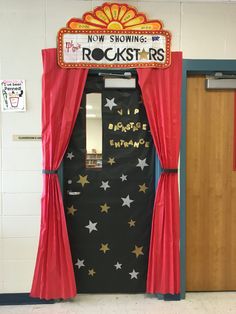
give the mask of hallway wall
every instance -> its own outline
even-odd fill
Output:
[[[56,47],[56,35],[58,30],[66,25],[67,21],[73,17],[82,17],[82,14],[102,4],[104,1],[52,0],[0,0],[0,79],[26,79],[27,109],[26,113],[0,113],[1,149],[0,165],[1,169],[0,196],[0,293],[15,292],[28,292],[30,289],[37,249],[40,219],[40,200],[42,187],[41,162],[41,142],[22,142],[13,141],[13,134],[41,134],[41,77],[42,71],[41,52],[42,48]],[[151,19],[159,19],[164,22],[164,27],[172,33],[172,50],[182,50],[184,58],[199,59],[233,59],[236,55],[235,31],[236,27],[236,1],[159,1],[119,1],[115,2],[124,2],[135,6],[139,11],[143,12]]]

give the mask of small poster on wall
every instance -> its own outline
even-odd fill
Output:
[[[1,108],[3,112],[22,112],[26,111],[25,94],[25,80],[0,80],[0,84],[1,104]]]

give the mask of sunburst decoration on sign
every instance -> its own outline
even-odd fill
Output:
[[[67,25],[68,28],[78,30],[106,30],[104,29],[113,30],[134,30],[151,31],[162,30],[162,23],[157,20],[149,21],[144,14],[136,12],[136,9],[126,4],[109,3],[105,3],[101,6],[96,8],[93,12],[89,12],[84,14],[82,19],[74,18],[70,19]]]

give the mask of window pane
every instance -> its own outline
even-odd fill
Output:
[[[102,110],[101,112],[102,104],[101,106],[102,99],[102,95],[99,93],[92,93],[86,95],[86,168],[102,168]]]

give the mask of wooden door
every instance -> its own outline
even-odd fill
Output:
[[[205,91],[204,77],[189,77],[187,92],[187,159],[186,172],[187,176],[186,191],[186,218],[187,254],[186,259],[187,291],[217,291],[236,290],[236,174],[233,170],[233,135],[234,91]]]

